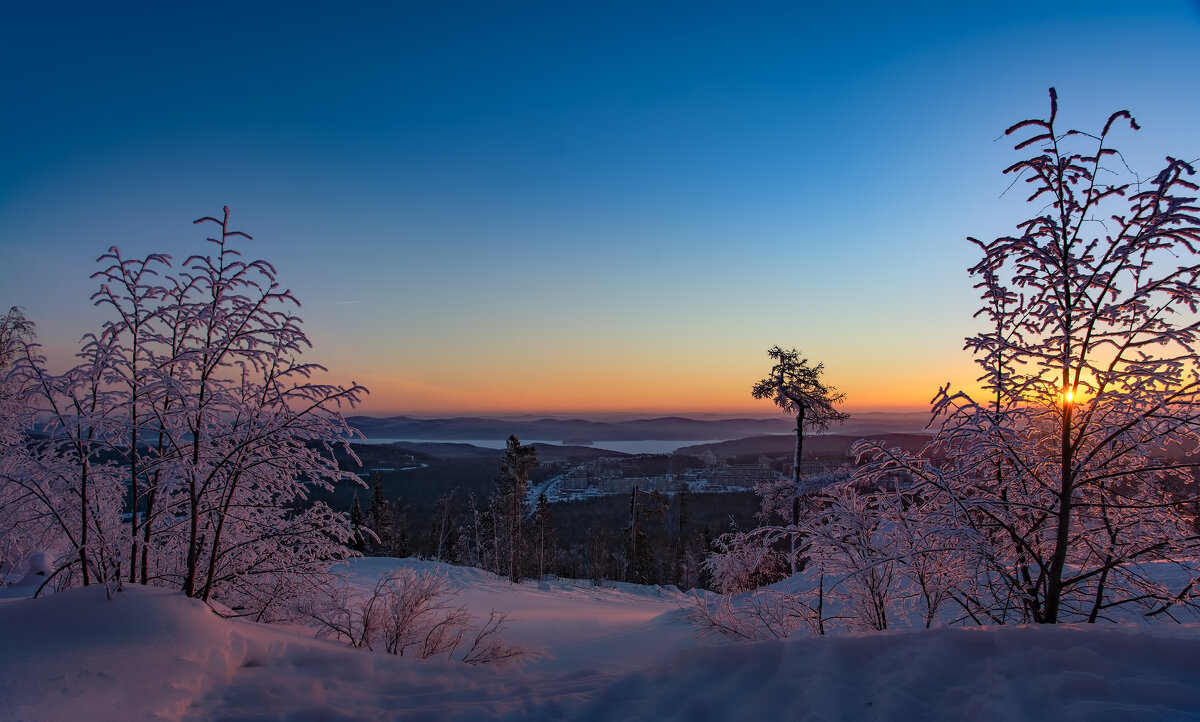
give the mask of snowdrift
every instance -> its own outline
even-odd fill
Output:
[[[305,637],[305,631],[223,619],[198,602],[164,590],[134,587],[110,600],[95,586],[44,598],[0,600],[0,720],[318,720],[643,719],[647,720],[804,719],[1180,720],[1200,718],[1200,629],[1192,625],[936,629],[751,643],[698,642],[694,631],[679,618],[688,597],[672,590],[620,584],[602,588],[569,580],[513,585],[480,570],[442,566],[475,616],[506,609],[510,617],[506,639],[540,651],[514,666],[495,668],[395,657]],[[426,562],[365,558],[350,566],[353,577],[365,585],[396,565],[430,568]]]

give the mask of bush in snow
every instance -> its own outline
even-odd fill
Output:
[[[454,604],[455,594],[444,574],[398,569],[382,575],[369,593],[358,591],[346,578],[334,577],[321,587],[321,592],[305,603],[304,612],[316,624],[319,638],[333,637],[358,648],[382,648],[386,653],[423,659],[441,657],[470,664],[495,664],[527,654],[523,648],[505,643],[502,638],[505,615],[492,611],[487,621],[476,627],[466,607]]]

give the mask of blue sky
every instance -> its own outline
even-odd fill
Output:
[[[1031,213],[1000,171],[1017,157],[1000,135],[1010,123],[1047,112],[1046,87],[1057,86],[1066,123],[1094,130],[1117,108],[1130,108],[1145,130],[1118,138],[1132,165],[1149,174],[1165,154],[1199,158],[1200,3],[864,3],[842,7],[804,3],[338,3],[163,4],[15,3],[0,10],[0,89],[8,107],[0,116],[0,304],[24,306],[52,357],[67,363],[72,345],[101,319],[88,303],[95,258],[112,244],[131,256],[164,251],[181,259],[203,247],[192,220],[230,205],[236,226],[256,236],[246,254],[271,260],[302,302],[315,360],[372,388],[369,412],[763,410],[748,389],[766,370],[770,345],[796,346],[825,367],[853,409],[919,407],[946,381],[968,386],[976,375],[961,348],[977,303],[965,270],[975,258],[965,236],[995,237]]]

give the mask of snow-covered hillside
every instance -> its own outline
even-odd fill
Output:
[[[567,580],[515,585],[473,568],[442,567],[474,615],[486,617],[492,609],[508,611],[507,639],[539,652],[504,668],[396,657],[312,639],[305,631],[222,619],[197,602],[163,590],[134,587],[109,602],[96,586],[35,600],[0,600],[0,720],[212,719],[233,720],[540,719],[814,719],[1180,720],[1200,718],[1200,627],[1175,625],[921,630],[755,643],[700,642],[679,614],[689,598],[674,591],[620,584],[602,588]],[[364,587],[396,565],[427,569],[434,565],[409,560],[361,559],[349,571]]]

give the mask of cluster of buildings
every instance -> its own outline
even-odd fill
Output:
[[[601,457],[573,467],[560,476],[557,488],[567,496],[623,494],[628,493],[635,487],[643,490],[664,492],[677,490],[673,474],[647,475],[636,461],[637,457]]]
[[[635,487],[641,490],[668,493],[680,491],[715,493],[753,490],[757,483],[791,478],[791,463],[780,464],[765,456],[759,456],[755,463],[729,463],[708,454],[699,467],[672,470],[669,457],[644,455],[631,457],[602,457],[582,462],[567,469],[543,489],[550,501],[556,501],[608,495],[629,494]],[[847,457],[802,461],[802,475],[809,476],[834,473],[852,467],[853,461]],[[660,472],[648,473],[651,468]]]

